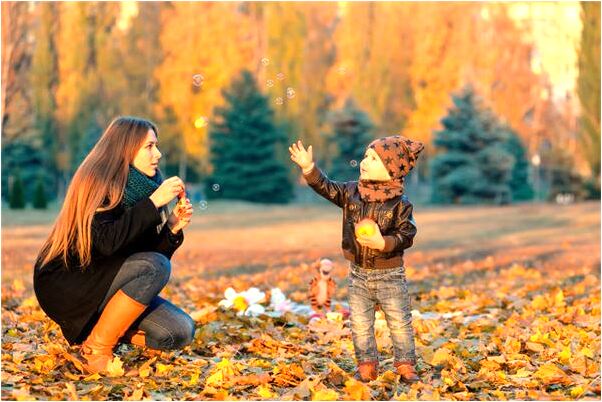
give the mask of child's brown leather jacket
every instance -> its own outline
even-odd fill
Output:
[[[304,176],[308,184],[320,195],[343,209],[342,242],[343,253],[346,259],[364,268],[390,268],[403,266],[403,258],[404,250],[412,246],[414,237],[417,231],[416,225],[412,215],[413,207],[406,195],[382,202],[364,202],[360,197],[357,181],[343,182],[331,181],[315,164],[313,169]],[[385,241],[385,247],[383,251],[361,246],[355,239],[355,224],[367,217],[375,221],[378,225]]]

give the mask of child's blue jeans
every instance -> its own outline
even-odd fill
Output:
[[[160,292],[167,283],[171,272],[171,264],[168,258],[157,252],[142,252],[134,254],[127,258],[115,278],[103,302],[99,307],[99,311],[103,310],[105,306],[115,293],[120,289],[129,296],[140,303],[148,306],[138,319],[133,323],[130,329],[144,331],[146,345],[154,349],[167,350],[179,349],[191,343],[194,336],[195,324],[191,317],[179,308],[168,301],[158,296]]]
[[[349,296],[350,316],[352,335],[357,363],[378,361],[377,349],[374,328],[376,303],[381,306],[391,334],[395,363],[415,363],[416,358],[415,353],[414,335],[411,318],[411,305],[406,281],[405,268],[401,267],[386,269],[365,269],[351,262],[350,267]]]

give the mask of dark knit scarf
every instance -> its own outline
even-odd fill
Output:
[[[127,209],[132,207],[141,200],[148,197],[159,187],[163,180],[163,179],[159,171],[157,169],[155,176],[149,177],[131,165],[130,164],[127,182],[124,191],[122,202],[123,206]],[[156,228],[159,233],[167,220],[168,211],[166,206],[160,208],[160,212],[162,223]]]
[[[400,196],[404,193],[404,178],[414,167],[419,154],[424,149],[424,145],[420,142],[411,140],[398,135],[381,138],[373,141],[368,147],[373,149],[378,155],[392,179],[388,181],[376,181],[360,180],[358,184],[358,189],[360,193],[360,197],[367,202],[382,202]]]

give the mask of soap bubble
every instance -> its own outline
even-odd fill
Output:
[[[276,75],[276,76],[278,80],[283,80],[285,77],[284,73],[280,72]]]
[[[273,87],[274,83],[274,81],[270,79],[266,82],[267,87]]]
[[[203,83],[204,79],[203,75],[201,74],[194,74],[192,78],[192,82],[195,87],[201,87]]]
[[[213,191],[217,192],[218,191],[220,190],[220,185],[218,184],[213,184],[212,187]]]
[[[200,201],[199,204],[200,209],[203,210],[207,209],[208,205],[207,201]]]
[[[351,160],[350,162],[350,166],[352,167],[356,167],[357,165],[357,161],[355,160]]]
[[[275,103],[278,105],[282,105],[283,103],[283,99],[282,97],[279,97],[275,98]]]
[[[263,66],[265,66],[269,65],[270,61],[269,58],[265,57],[261,59],[261,62]]]
[[[286,91],[287,98],[290,99],[294,98],[295,96],[295,90],[293,88],[289,87],[288,87]]]

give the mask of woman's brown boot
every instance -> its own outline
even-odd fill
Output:
[[[151,348],[146,345],[146,335],[144,331],[139,329],[135,330],[129,329],[122,338],[121,341],[127,343],[143,348],[144,348],[145,352],[150,356],[158,356],[162,354],[161,350]]]
[[[84,359],[84,366],[87,371],[91,373],[102,373],[107,371],[107,367],[113,358],[113,349],[119,340],[139,316],[143,313],[147,306],[142,304],[131,298],[120,289],[109,301],[105,307],[98,321],[87,338],[83,343],[81,349],[81,355]]]

